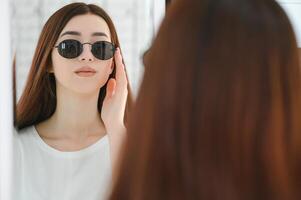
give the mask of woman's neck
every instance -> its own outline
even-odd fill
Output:
[[[72,92],[64,90],[65,91],[57,90],[57,103],[56,110],[52,116],[47,120],[38,125],[40,130],[42,129],[45,134],[49,133],[54,137],[69,138],[78,139],[88,137],[92,135],[103,134],[105,133],[105,128],[98,111],[98,93],[90,94],[76,94]]]

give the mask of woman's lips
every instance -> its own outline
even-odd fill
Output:
[[[76,74],[81,77],[87,77],[94,76],[96,72],[93,68],[89,67],[83,67],[75,71]]]
[[[96,72],[80,71],[82,72],[76,72],[77,75],[81,77],[87,77],[94,76]]]

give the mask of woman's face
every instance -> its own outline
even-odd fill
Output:
[[[99,90],[107,81],[113,70],[113,58],[106,60],[100,60],[93,56],[91,49],[91,45],[87,44],[83,44],[83,52],[78,57],[70,59],[65,58],[60,55],[57,48],[53,48],[52,55],[53,70],[56,80],[57,87],[63,87],[74,92],[84,94],[91,94],[99,91]],[[111,42],[111,37],[109,28],[106,22],[99,16],[91,14],[86,14],[73,17],[66,25],[62,31],[55,45],[56,47],[61,42],[68,39],[78,40],[81,43],[90,43],[92,44],[97,41],[106,41]]]

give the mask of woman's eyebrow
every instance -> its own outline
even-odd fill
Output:
[[[81,36],[81,33],[76,31],[67,31],[63,33],[62,33],[60,37],[64,36],[65,35],[72,35]],[[109,38],[107,34],[103,32],[94,32],[93,34],[92,32],[92,36],[103,36]]]
[[[94,36],[103,36],[109,38],[107,34],[103,32],[95,32],[91,35]]]
[[[60,37],[64,36],[65,35],[75,35],[79,36],[82,34],[80,32],[74,31],[67,31],[63,33],[63,35],[62,33]]]

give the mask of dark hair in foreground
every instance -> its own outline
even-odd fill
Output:
[[[192,199],[229,200],[300,199],[301,173],[300,157],[301,143],[301,82],[299,61],[295,36],[289,20],[282,8],[273,0],[179,0],[171,4],[155,41],[147,56],[145,75],[128,130],[128,139],[123,150],[119,175],[111,196],[111,200],[164,200],[183,200]]]
[[[54,13],[48,20],[44,26],[41,33],[35,52],[25,88],[16,107],[16,111],[15,126],[20,129],[36,124],[50,118],[55,111],[56,107],[56,87],[54,74],[46,72],[52,66],[51,57],[51,52],[61,32],[67,23],[75,16],[87,14],[93,14],[103,18],[108,25],[111,35],[111,40],[116,46],[120,48],[118,37],[113,22],[106,12],[101,8],[93,4],[77,3],[72,3],[63,7]],[[106,84],[100,89],[98,103],[98,109],[101,113],[102,104],[105,97],[107,84]],[[128,96],[126,108],[125,119],[126,119],[133,102],[131,90],[128,85]],[[115,76],[115,65],[114,70],[109,79]]]

